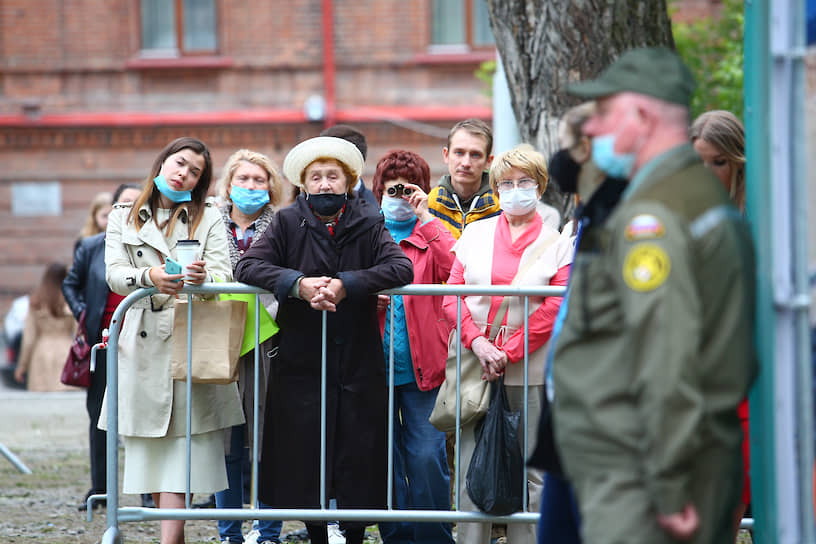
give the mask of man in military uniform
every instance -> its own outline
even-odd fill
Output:
[[[591,224],[582,235],[573,266],[567,316],[555,348],[553,410],[556,439],[566,471],[579,497],[585,543],[733,542],[734,516],[741,490],[741,431],[736,409],[756,374],[756,359],[752,344],[754,304],[754,256],[748,228],[722,187],[687,143],[688,109],[694,86],[692,75],[676,54],[664,48],[644,48],[626,52],[596,79],[568,86],[570,94],[597,100],[597,111],[583,127],[593,141],[593,161],[610,176],[631,179],[619,203],[603,224]]]

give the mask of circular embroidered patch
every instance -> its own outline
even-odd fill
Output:
[[[662,285],[669,275],[670,269],[670,258],[663,248],[656,244],[646,243],[640,243],[631,248],[625,258],[623,265],[623,279],[632,290],[643,292],[652,290]]]

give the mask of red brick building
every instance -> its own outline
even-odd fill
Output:
[[[447,129],[457,120],[470,116],[491,117],[490,103],[483,84],[473,75],[480,62],[494,57],[484,0],[299,0],[295,2],[275,0],[1,0],[0,5],[0,203],[0,312],[5,312],[10,298],[29,291],[37,282],[46,263],[55,259],[69,264],[74,240],[86,217],[88,204],[95,193],[145,178],[157,151],[175,137],[192,134],[210,145],[217,173],[230,153],[242,146],[267,153],[280,163],[290,147],[335,122],[354,123],[368,136],[370,148],[366,172],[369,180],[378,156],[392,147],[404,146],[424,154],[437,174],[442,172],[441,151]]]
[[[89,202],[97,192],[144,179],[158,150],[175,137],[188,134],[202,139],[211,147],[216,173],[232,151],[245,146],[268,154],[280,163],[289,148],[335,121],[357,125],[366,135],[370,145],[365,177],[369,182],[378,156],[397,146],[416,150],[430,162],[434,176],[444,172],[440,151],[450,125],[469,116],[492,118],[486,86],[473,75],[481,62],[495,57],[485,0],[27,0],[0,0],[0,309],[4,314],[12,297],[28,292],[38,281],[47,261],[70,262],[73,243],[86,217]],[[677,18],[695,18],[716,11],[718,0],[682,0]]]

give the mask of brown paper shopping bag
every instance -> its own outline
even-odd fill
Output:
[[[194,300],[192,311],[192,373],[193,383],[225,384],[235,382],[238,377],[238,364],[244,332],[246,316],[246,302],[231,300],[218,300],[206,301]],[[185,381],[187,377],[187,333],[188,301],[176,299],[172,341],[171,365],[173,379]]]

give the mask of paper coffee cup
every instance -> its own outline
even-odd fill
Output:
[[[178,240],[176,248],[176,261],[180,264],[185,275],[183,279],[187,280],[191,279],[187,274],[187,266],[200,259],[200,244],[198,240]]]

